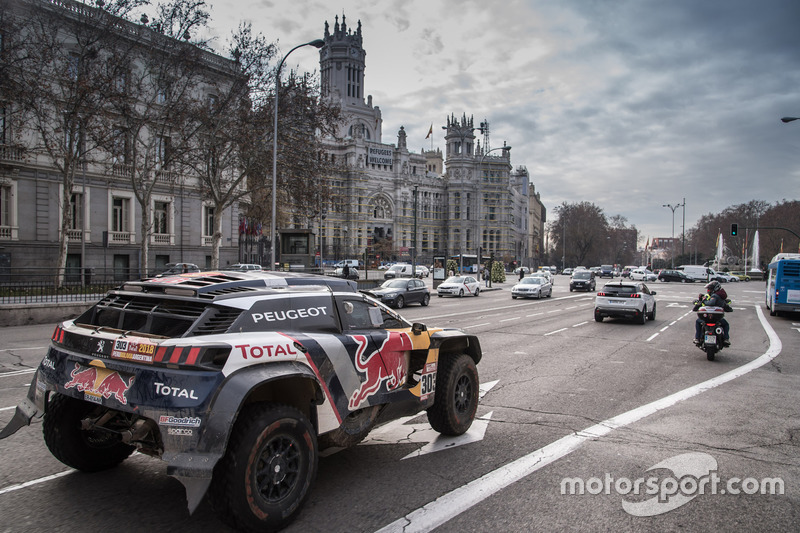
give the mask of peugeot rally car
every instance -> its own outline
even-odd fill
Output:
[[[476,414],[479,382],[476,366],[482,354],[478,338],[454,329],[431,329],[420,323],[411,324],[388,307],[354,290],[353,282],[332,278],[261,272],[201,272],[125,283],[77,318],[59,324],[28,391],[0,438],[5,438],[42,415],[44,440],[55,458],[81,471],[98,471],[116,466],[136,450],[165,460],[168,473],[185,484],[190,512],[197,508],[206,493],[221,519],[241,530],[258,531],[283,527],[295,517],[309,493],[317,468],[319,449],[357,445],[377,424],[425,410],[432,428],[448,436],[466,433]]]

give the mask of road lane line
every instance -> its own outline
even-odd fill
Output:
[[[7,372],[0,373],[0,377],[3,377],[16,376],[34,373],[37,369],[25,369],[27,370],[22,370]]]
[[[461,329],[467,329],[489,325],[492,323],[481,323],[483,324],[478,324],[467,326],[462,326]]]
[[[659,332],[658,332],[654,334],[645,340],[647,341],[645,342],[649,342],[650,341],[659,335]]]
[[[526,455],[444,495],[380,529],[375,533],[427,533],[473,507],[501,490],[578,449],[586,440],[595,440],[606,435],[615,429],[629,425],[676,404],[740,377],[768,363],[780,354],[782,347],[779,337],[767,322],[760,307],[755,306],[758,317],[769,339],[769,348],[762,356],[733,370],[678,392],[611,418],[578,432],[570,434],[540,449]]]
[[[522,318],[523,317],[517,317],[509,318],[500,320],[500,322],[504,322],[518,320]]]
[[[669,325],[665,326],[659,331],[662,332],[669,328]]]
[[[37,479],[29,481],[19,484],[0,489],[0,495],[1,495],[38,484],[42,483],[62,477],[73,473],[77,471],[72,469],[66,471],[55,474]]]
[[[540,313],[536,313],[525,316],[527,317],[531,317],[538,316],[544,314],[544,312],[538,312]]]
[[[548,336],[553,334],[567,330],[569,328],[562,328],[558,330],[557,330],[544,334],[544,336]]]
[[[576,327],[584,325],[588,323],[588,321],[584,321],[584,322],[579,323],[572,326],[573,328]]]

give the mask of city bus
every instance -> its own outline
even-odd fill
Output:
[[[456,255],[451,255],[450,258],[456,262],[461,273],[469,273],[476,274],[481,271],[481,265],[485,265],[491,258],[487,256],[483,256],[481,264],[479,266],[477,254],[460,254]]]
[[[769,310],[772,317],[783,311],[800,312],[800,253],[781,253],[773,257],[768,267],[768,274],[766,290],[766,306]]]

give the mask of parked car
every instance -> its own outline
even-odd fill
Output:
[[[261,265],[255,264],[235,264],[225,268],[224,270],[231,271],[263,271]]]
[[[714,280],[722,283],[731,282],[738,282],[739,278],[729,273],[723,272],[715,272],[710,276],[710,280]]]
[[[461,275],[457,276],[452,276],[448,278],[437,287],[437,295],[441,297],[446,295],[462,297],[468,295],[478,296],[480,292],[480,284],[475,277],[467,275]]]
[[[751,279],[750,275],[749,275],[742,271],[732,271],[728,273],[730,274],[737,277],[739,281],[750,281]]]
[[[354,267],[348,267],[348,273],[345,279],[352,280],[356,280],[360,279],[360,273],[358,269]],[[345,278],[344,271],[344,267],[340,268],[336,268],[334,275],[341,278]]]
[[[572,273],[569,288],[570,292],[579,290],[588,291],[595,291],[596,287],[595,273],[589,270],[577,270]]]
[[[598,322],[602,322],[604,317],[622,318],[634,320],[641,324],[645,324],[647,319],[654,320],[656,316],[656,303],[655,299],[656,291],[650,291],[644,282],[636,282],[618,281],[607,283],[595,297],[594,319]]]
[[[317,471],[319,451],[328,447],[353,447],[378,424],[425,411],[432,429],[449,437],[465,434],[474,420],[479,398],[477,364],[483,355],[478,337],[453,329],[429,328],[423,323],[411,324],[390,308],[358,292],[338,292],[323,284],[341,285],[343,280],[323,276],[285,277],[270,273],[232,272],[223,277],[216,275],[125,282],[76,319],[59,323],[27,394],[1,435],[6,438],[41,415],[45,445],[59,461],[82,472],[95,472],[116,467],[137,450],[144,455],[164,460],[167,472],[184,484],[191,512],[207,496],[221,519],[240,531],[278,531],[296,517],[310,493]],[[105,473],[102,483],[120,485],[127,474]],[[318,283],[314,286],[289,286],[288,280]],[[154,475],[148,466],[138,475]]]
[[[376,299],[387,305],[400,309],[411,303],[419,303],[423,306],[428,306],[430,299],[430,291],[420,279],[392,279],[385,281],[380,287],[373,289],[360,291],[363,293]]]
[[[631,280],[636,281],[657,281],[657,275],[650,271],[645,269],[638,268],[631,271],[629,276]]]
[[[680,282],[682,283],[693,282],[696,280],[686,275],[683,271],[665,269],[660,271],[657,277],[657,281],[668,282]]]
[[[520,298],[540,298],[543,296],[548,297],[552,297],[552,285],[545,277],[537,276],[532,276],[524,278],[512,287],[511,295],[512,299]]]
[[[184,273],[194,273],[201,272],[200,268],[196,264],[186,263],[168,263],[165,270],[160,274],[156,277],[160,277],[171,276],[176,275]]]

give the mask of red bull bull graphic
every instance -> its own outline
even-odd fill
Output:
[[[368,350],[368,337],[364,335],[356,335],[352,337],[357,344],[355,363],[356,369],[360,372],[365,374],[365,378],[358,389],[354,391],[349,401],[349,410],[357,410],[370,397],[380,390],[384,382],[390,391],[402,386],[405,382],[408,366],[407,353],[412,349],[412,342],[408,333],[400,332],[389,332],[379,349],[365,355]]]
[[[104,368],[90,367],[83,367],[77,362],[70,374],[71,380],[64,385],[65,390],[73,388],[85,394],[84,399],[98,403],[103,399],[114,398],[123,405],[127,405],[126,394],[135,379],[132,375],[127,382],[115,371]]]

